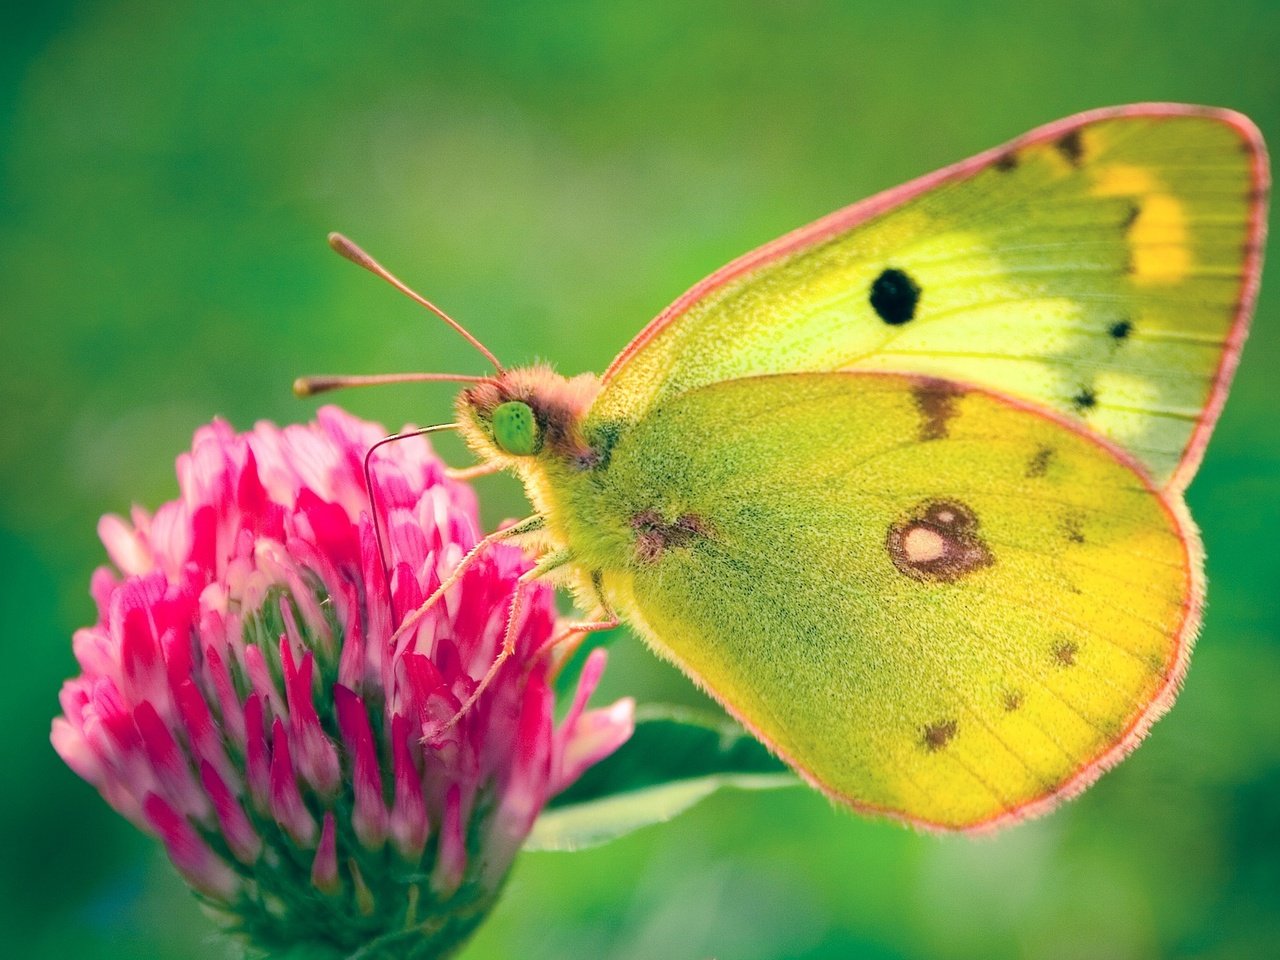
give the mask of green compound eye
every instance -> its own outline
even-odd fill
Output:
[[[492,415],[492,429],[495,441],[502,450],[513,455],[524,456],[534,454],[539,444],[539,429],[532,410],[527,404],[517,401],[509,401],[495,408]]]

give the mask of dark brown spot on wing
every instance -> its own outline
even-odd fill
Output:
[[[1061,156],[1073,167],[1080,167],[1084,159],[1084,145],[1081,131],[1077,129],[1066,134],[1055,141],[1054,146]]]
[[[1010,151],[997,158],[992,164],[995,169],[1001,172],[1009,172],[1013,170],[1018,166],[1019,162],[1016,152]]]
[[[634,515],[630,522],[635,535],[634,548],[636,557],[641,563],[650,564],[657,562],[668,550],[689,547],[699,538],[708,535],[707,526],[698,515],[686,513],[669,523],[657,510],[644,510]]]
[[[978,534],[978,519],[969,507],[956,500],[925,501],[889,527],[886,538],[886,549],[896,569],[907,577],[923,582],[954,582],[975,571],[994,564],[994,556]]]
[[[921,420],[917,436],[922,442],[947,438],[949,421],[957,415],[958,401],[965,395],[965,391],[958,385],[950,381],[938,379],[924,379],[917,382],[912,391],[913,400],[920,415]]]
[[[957,721],[953,719],[939,721],[925,726],[923,730],[923,744],[931,752],[935,752],[944,748],[955,737],[957,730]]]
[[[1013,690],[1006,693],[1003,699],[1002,704],[1006,712],[1013,712],[1017,710],[1021,707],[1023,700],[1023,695],[1021,691]]]
[[[1046,475],[1050,464],[1055,456],[1055,452],[1053,448],[1045,446],[1039,448],[1029,460],[1026,467],[1025,476],[1030,479],[1040,478]]]
[[[1084,518],[1079,514],[1071,513],[1064,518],[1062,526],[1064,533],[1069,541],[1074,544],[1083,544],[1086,540],[1084,530]]]
[[[1067,667],[1074,666],[1076,662],[1076,657],[1079,650],[1078,645],[1070,641],[1063,641],[1055,646],[1053,650],[1053,657],[1056,663],[1062,667]]]

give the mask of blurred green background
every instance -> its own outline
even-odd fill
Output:
[[[351,4],[49,0],[5,6],[0,23],[0,306],[3,335],[0,529],[3,653],[0,704],[0,918],[6,955],[25,958],[222,957],[228,954],[153,844],[124,823],[58,761],[46,739],[60,681],[74,670],[68,635],[94,616],[86,582],[104,555],[93,532],[98,514],[173,496],[172,458],[207,418],[301,420],[314,409],[288,392],[297,373],[416,369],[483,372],[474,353],[425,314],[325,250],[325,231],[342,228],[469,325],[507,362],[549,358],[564,372],[601,369],[639,327],[686,286],[733,256],[845,203],[1080,109],[1147,98],[1202,102],[1242,109],[1280,144],[1280,4],[1249,2],[745,2]],[[1236,387],[1189,500],[1207,541],[1211,604],[1182,701],[1134,757],[1054,816],[981,841],[929,837],[843,813],[809,790],[720,795],[676,821],[583,854],[528,854],[465,958],[1102,958],[1275,956],[1280,949],[1280,587],[1280,419],[1275,408],[1280,346],[1280,283],[1265,286]],[[690,686],[633,642],[617,642],[605,693],[696,703]],[[452,390],[432,384],[343,396],[350,409],[393,424],[447,420]],[[489,523],[523,510],[513,482],[485,479]]]

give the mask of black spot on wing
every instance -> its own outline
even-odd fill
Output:
[[[1086,386],[1081,388],[1079,392],[1071,398],[1072,405],[1076,412],[1082,414],[1096,407],[1097,403],[1097,396],[1095,391],[1090,387]]]
[[[880,318],[889,325],[903,325],[914,318],[920,298],[921,288],[908,274],[898,268],[886,268],[872,283],[869,294],[869,302]]]
[[[1128,318],[1114,322],[1108,329],[1108,334],[1111,339],[1117,343],[1127,340],[1133,331],[1133,324]]]
[[[1011,151],[1002,155],[995,160],[992,165],[997,171],[1004,172],[1010,172],[1017,168],[1019,161],[1015,152]]]

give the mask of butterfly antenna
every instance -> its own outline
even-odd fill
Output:
[[[407,286],[351,240],[338,232],[333,232],[328,235],[328,242],[332,249],[345,258],[384,280],[408,297],[431,311],[457,332],[482,354],[494,367],[500,375],[505,370],[494,354],[458,322],[433,303]]]
[[[363,473],[365,486],[379,558],[385,582],[389,592],[391,587],[390,572],[387,559],[378,506],[376,501],[372,475],[372,459],[374,454],[380,447],[395,442],[444,431],[458,429],[455,423],[446,423],[395,434],[385,437],[373,444],[366,452],[363,459]]]
[[[414,372],[372,375],[324,375],[301,377],[296,379],[293,384],[293,391],[300,398],[339,389],[416,382],[437,382],[482,383],[492,379],[488,377],[434,373],[418,373]]]

